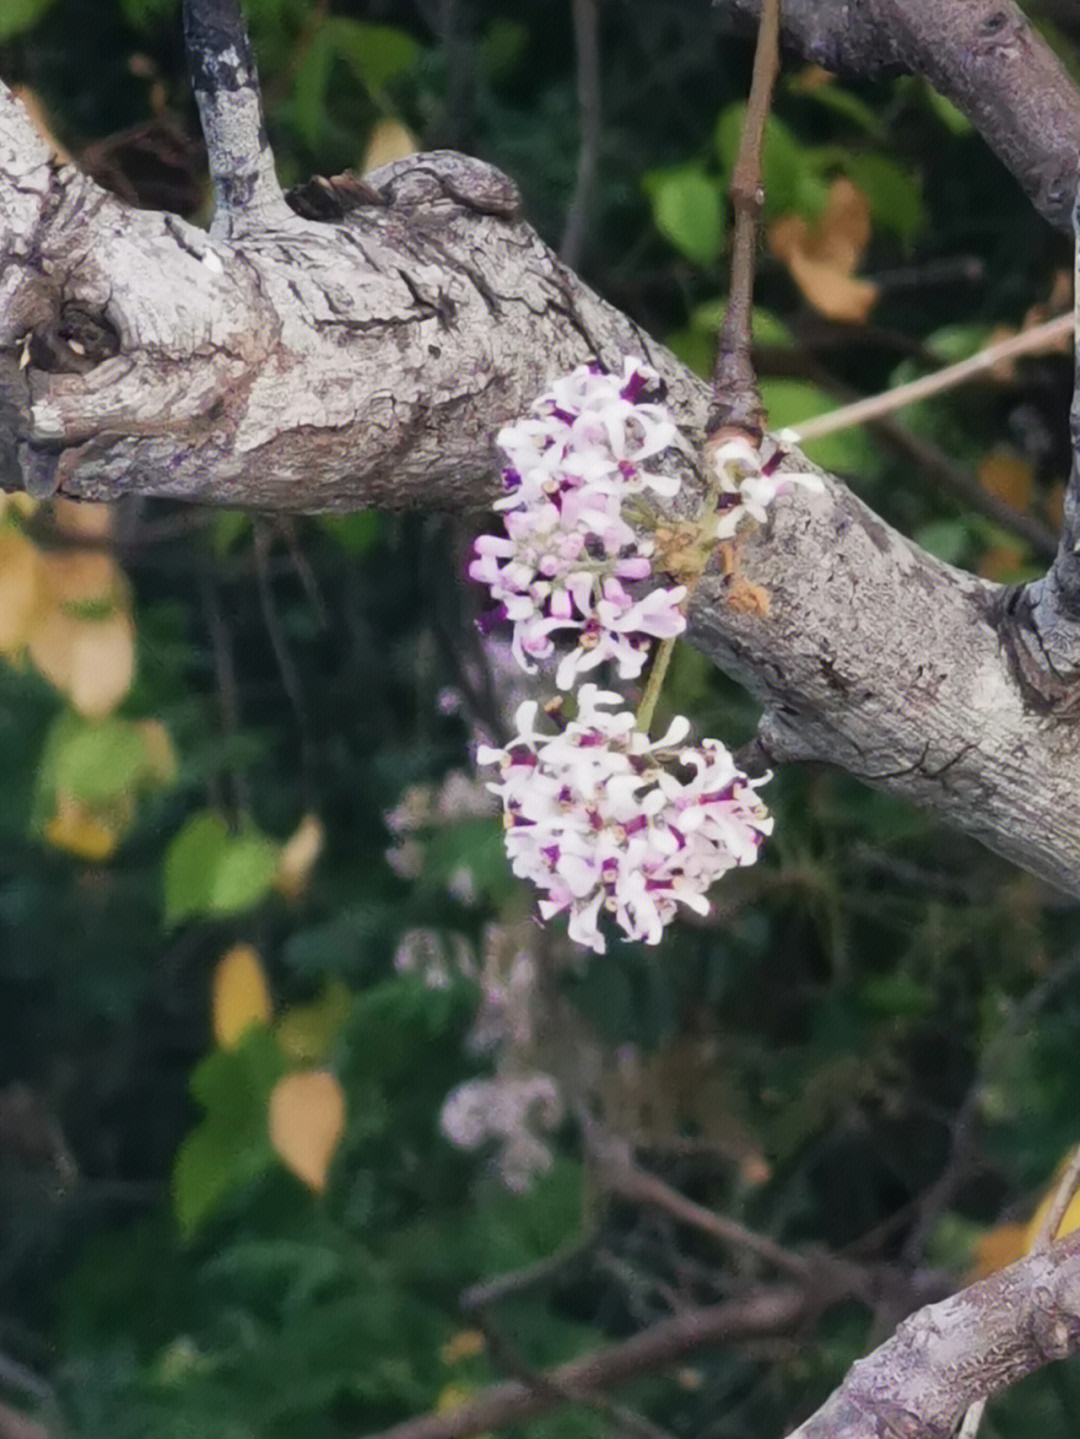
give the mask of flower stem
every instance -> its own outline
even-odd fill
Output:
[[[636,729],[648,735],[662,687],[676,642],[675,636],[662,641],[651,666],[643,697],[636,716]]]

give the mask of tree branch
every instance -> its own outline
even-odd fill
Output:
[[[192,84],[198,106],[217,203],[210,234],[224,238],[237,237],[293,218],[280,188],[262,120],[260,92],[247,33],[238,0],[183,0],[184,35]]]
[[[790,1439],[879,1439],[884,1433],[910,1439],[938,1439],[952,1432],[966,1410],[979,1398],[995,1394],[1048,1364],[1080,1351],[1080,1236],[1073,1236],[907,1318],[888,1341],[852,1367],[843,1383],[816,1413],[791,1434]]]
[[[1070,230],[1079,163],[1075,137],[1080,131],[1080,92],[1059,60],[1011,0],[833,0],[783,0],[782,33],[785,44],[806,59],[832,70],[869,76],[906,71],[921,76],[967,116],[1027,192],[1038,211],[1059,229]],[[715,0],[721,14],[749,29],[761,13],[761,0]]]
[[[663,375],[671,409],[690,437],[701,443],[710,403],[709,387],[572,276],[517,216],[517,191],[483,163],[443,152],[409,157],[354,183],[322,186],[327,223],[299,218],[230,244],[164,215],[129,210],[70,168],[55,169],[14,99],[0,94],[0,288],[0,345],[26,394],[15,406],[20,442],[50,456],[55,481],[66,494],[109,500],[129,491],[272,510],[309,511],[367,506],[479,509],[496,493],[494,434],[526,408],[552,377],[592,358],[618,369],[624,354],[641,355]],[[768,526],[725,548],[694,599],[692,641],[763,701],[763,740],[776,761],[803,759],[839,764],[868,783],[924,805],[1046,879],[1080,894],[1080,785],[1069,689],[1036,702],[1047,671],[1026,645],[1011,593],[939,564],[884,525],[838,482],[829,480],[822,495],[796,494],[778,504]],[[89,368],[55,335],[67,306],[116,339]],[[745,580],[765,599],[747,607]]]
[[[736,1300],[710,1307],[687,1310],[605,1350],[560,1365],[541,1376],[547,1382],[537,1387],[518,1380],[499,1384],[450,1412],[427,1415],[383,1431],[377,1439],[458,1439],[539,1417],[559,1406],[572,1391],[590,1396],[633,1381],[643,1374],[667,1368],[685,1356],[711,1345],[730,1344],[791,1332],[812,1308],[803,1287],[760,1289]]]

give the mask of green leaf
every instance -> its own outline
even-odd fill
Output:
[[[350,555],[361,556],[370,551],[383,533],[382,516],[373,510],[362,510],[344,515],[321,515],[316,517],[317,524],[328,534]]]
[[[338,54],[377,101],[382,101],[382,93],[386,84],[409,70],[415,65],[420,53],[419,43],[404,31],[390,26],[362,22],[342,17],[335,17],[325,23],[324,29],[329,31]]]
[[[917,180],[909,171],[892,159],[876,153],[846,155],[842,166],[851,179],[866,195],[874,219],[883,227],[894,232],[905,244],[913,241],[925,227],[927,217]]]
[[[517,67],[527,49],[529,42],[529,31],[525,25],[505,18],[495,18],[487,27],[477,47],[477,59],[480,70],[490,80],[498,82],[508,77]]]
[[[211,540],[215,553],[220,556],[225,556],[237,546],[240,540],[250,532],[252,524],[252,517],[247,511],[223,509],[214,512],[211,523]]]
[[[856,95],[832,81],[811,89],[790,84],[788,88],[801,100],[819,105],[852,122],[874,138],[883,138],[885,131],[883,124],[872,108]]]
[[[55,0],[5,0],[0,10],[0,41],[6,41],[30,29],[42,19],[53,4]]]
[[[67,736],[55,751],[53,772],[56,788],[72,795],[88,804],[100,804],[130,792],[141,780],[147,764],[145,740],[135,726],[123,720],[111,718],[95,723],[86,722],[76,719],[76,726],[65,726]]]
[[[916,531],[914,537],[917,543],[931,554],[947,563],[956,564],[962,560],[970,548],[971,532],[967,524],[960,519],[931,521]]]
[[[777,430],[791,426],[797,428],[799,423],[809,418],[828,412],[836,407],[836,401],[818,386],[802,380],[770,379],[761,383],[762,396],[769,416],[769,429]],[[860,429],[850,429],[809,442],[802,447],[810,458],[827,470],[844,473],[856,472],[866,467],[871,451],[865,436]]]
[[[229,840],[219,857],[208,896],[207,911],[212,914],[223,915],[241,912],[257,904],[269,891],[277,864],[280,847],[264,835],[253,829]]]
[[[654,222],[661,233],[687,257],[703,267],[711,268],[717,263],[724,232],[724,212],[718,182],[696,164],[651,171],[643,177],[643,186],[651,202]]]
[[[173,1171],[173,1207],[182,1233],[188,1238],[232,1193],[247,1187],[276,1164],[267,1129],[267,1108],[272,1088],[289,1066],[273,1038],[267,1032],[252,1029],[235,1050],[215,1050],[194,1069],[190,1082],[191,1093],[206,1112],[203,1120],[188,1134],[179,1149]]]
[[[836,151],[831,147],[818,148],[802,144],[788,127],[770,114],[764,135],[762,162],[766,220],[792,211],[812,220],[820,214],[828,199],[828,173],[835,167]],[[745,102],[738,102],[727,107],[720,115],[715,132],[715,147],[725,174],[730,176],[734,167],[745,118]]]
[[[189,916],[204,913],[208,910],[218,868],[229,842],[228,830],[223,819],[213,812],[203,812],[192,817],[174,838],[166,854],[164,868],[164,919],[168,927]]]

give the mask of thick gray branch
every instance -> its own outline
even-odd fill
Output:
[[[517,217],[514,187],[485,165],[446,153],[413,157],[371,175],[368,187],[324,186],[329,224],[293,217],[269,233],[215,239],[170,217],[127,210],[72,170],[54,168],[14,100],[0,95],[0,358],[30,355],[14,396],[24,458],[47,457],[52,480],[67,494],[106,499],[130,492],[267,509],[347,509],[365,505],[482,508],[495,489],[495,434],[558,374],[591,357],[617,368],[626,353],[645,356],[667,381],[670,405],[691,438],[701,441],[709,404],[708,387],[572,276]],[[1080,895],[1080,741],[1068,691],[1043,694],[1039,653],[1025,643],[1002,590],[939,564],[887,528],[836,481],[821,495],[794,494],[705,583],[691,616],[693,641],[762,698],[764,742],[775,756],[835,762],[872,784],[922,804],[1044,877]],[[73,317],[93,342],[68,343]]]
[[[1079,167],[1076,136],[1080,133],[1080,92],[1062,65],[1012,0],[807,0],[783,0],[782,13],[783,35],[789,49],[829,69],[868,76],[900,71],[921,75],[968,117],[1028,193],[1035,207],[1057,228],[1069,230]],[[756,22],[761,0],[715,0],[720,13],[745,26]]]
[[[1080,1351],[1080,1237],[1074,1236],[942,1301],[921,1310],[903,1322],[888,1341],[852,1367],[840,1388],[789,1439],[945,1439],[973,1401],[999,1392],[1051,1362]]]

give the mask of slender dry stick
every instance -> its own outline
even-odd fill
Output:
[[[747,112],[729,191],[735,216],[730,290],[723,324],[720,332],[713,378],[713,409],[707,429],[710,437],[722,427],[732,427],[759,436],[765,425],[765,412],[751,360],[751,324],[758,224],[763,211],[762,154],[764,134],[779,66],[779,24],[780,0],[763,0]]]
[[[912,382],[808,420],[791,428],[790,433],[793,443],[802,443],[886,416],[912,403],[949,390],[1009,359],[1029,354],[1041,353],[1053,348],[1073,332],[1073,317],[1071,313],[1042,323],[1000,342],[988,346],[969,358]]]
[[[740,1223],[694,1202],[648,1171],[634,1164],[619,1173],[615,1182],[619,1196],[625,1200],[650,1205],[660,1209],[671,1217],[727,1245],[744,1248],[775,1267],[805,1281],[812,1274],[812,1267],[806,1258],[784,1248],[766,1236],[749,1229]]]
[[[580,264],[589,222],[598,170],[601,133],[601,109],[599,35],[599,13],[602,0],[573,0],[572,9],[576,55],[579,132],[579,150],[577,176],[560,248],[560,258],[569,268],[577,269]]]

